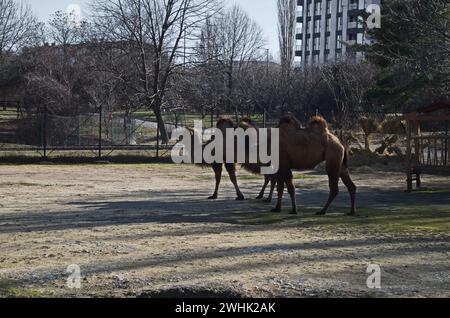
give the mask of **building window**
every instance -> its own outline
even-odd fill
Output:
[[[339,13],[341,13],[343,10],[343,5],[342,0],[338,0],[337,7]]]
[[[358,8],[358,0],[350,0],[349,6],[349,10],[357,10]]]
[[[357,44],[364,44],[364,35],[362,33],[358,33],[357,38]]]
[[[303,23],[298,23],[297,25],[297,29],[296,33],[299,34],[303,33]]]
[[[331,7],[332,3],[331,0],[327,0],[327,14],[331,14]]]
[[[315,5],[315,15],[321,15],[322,13],[322,2],[316,2]]]
[[[330,32],[331,30],[331,18],[330,18],[326,20],[326,32]]]
[[[297,11],[297,17],[301,17],[299,18],[303,17],[303,5],[299,5]]]
[[[351,46],[352,45],[356,44],[357,39],[357,35],[355,34],[349,34],[348,37],[348,42]]]
[[[314,23],[314,32],[316,33],[320,33],[321,31],[321,20],[315,20]]]
[[[313,55],[313,64],[315,65],[319,65],[319,55]]]
[[[306,8],[307,12],[307,16],[310,17],[311,15],[311,5],[313,4],[307,4]]]
[[[342,35],[337,35],[337,40],[336,38],[337,42],[336,45],[337,49],[341,49],[342,47]]]
[[[313,49],[315,51],[320,50],[320,37],[316,37],[314,38]]]
[[[348,22],[348,28],[357,28],[358,24],[358,17],[356,16],[350,16]]]
[[[337,22],[337,27],[338,31],[342,31],[343,27],[343,22],[342,17],[338,17]]]
[[[325,42],[325,49],[328,50],[330,49],[330,36],[327,36]]]
[[[311,38],[308,38],[306,44],[306,49],[307,51],[311,51]]]

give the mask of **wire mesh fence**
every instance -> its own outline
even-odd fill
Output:
[[[158,122],[153,112],[149,111],[123,112],[103,112],[79,114],[75,116],[61,116],[38,110],[23,112],[13,108],[0,109],[0,155],[7,153],[14,153],[20,156],[32,153],[46,157],[62,152],[93,157],[104,158],[118,153],[125,154],[143,153],[145,156],[156,157],[164,156],[170,153],[173,143],[163,144],[158,131]],[[219,117],[228,117],[236,121],[248,116],[260,127],[276,127],[281,114],[264,112],[248,115],[243,114],[203,113],[176,111],[164,113],[163,117],[165,125],[170,137],[172,130],[181,127],[194,127],[195,121],[201,121],[204,129],[214,127]],[[363,129],[357,119],[367,118],[381,124],[391,119],[401,122],[401,114],[391,114],[379,112],[354,112],[352,116],[351,134],[360,135],[359,140],[364,143]],[[328,119],[332,129],[339,132],[341,138],[349,140],[352,136],[342,132],[340,125],[335,125],[332,117]],[[385,133],[403,134],[399,130]]]

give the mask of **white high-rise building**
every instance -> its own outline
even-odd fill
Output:
[[[350,55],[362,56],[361,52],[351,52],[348,48],[348,44],[366,44],[371,42],[366,36],[365,25],[362,15],[371,4],[380,4],[382,0],[298,0],[297,14],[296,51],[296,65],[305,66],[324,63],[328,61],[334,61]]]

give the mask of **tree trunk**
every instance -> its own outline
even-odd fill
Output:
[[[364,134],[365,138],[365,150],[370,152],[371,151],[370,146],[370,134]]]
[[[160,101],[156,101],[153,108],[158,123],[161,140],[163,144],[167,144],[169,141],[168,133],[167,132],[165,125],[164,120],[161,113],[161,103]]]

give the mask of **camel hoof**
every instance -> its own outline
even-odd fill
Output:
[[[297,215],[298,214],[297,210],[294,210],[289,213],[291,215]]]
[[[263,196],[260,196],[256,197],[256,200],[260,200],[263,199]]]
[[[246,197],[240,196],[236,198],[236,201],[243,201],[246,199],[244,198]]]
[[[318,216],[322,216],[326,215],[326,211],[319,211],[321,212],[317,212],[316,215]]]
[[[215,200],[219,197],[215,196],[212,196],[208,197],[208,200]]]
[[[269,198],[267,199],[266,199],[262,202],[267,203],[271,203],[272,201],[273,200]]]
[[[355,217],[360,216],[355,212],[350,212],[346,214],[346,216]]]
[[[281,208],[275,208],[270,211],[273,213],[280,213],[281,212]]]

